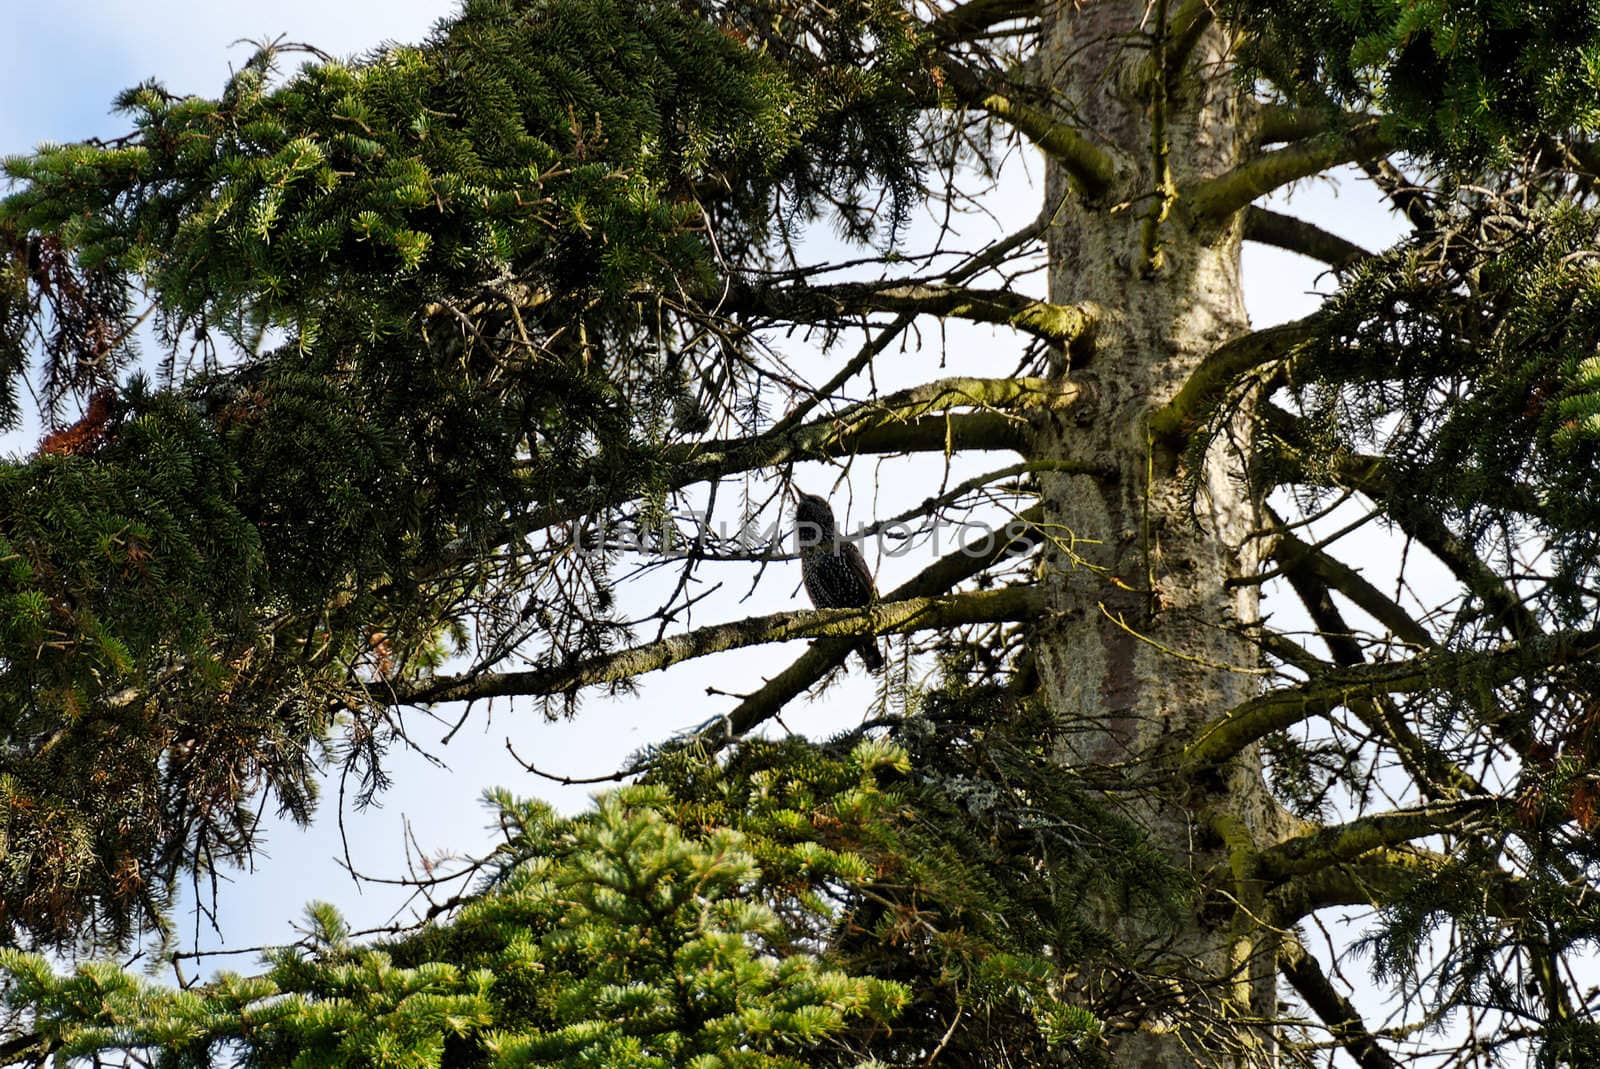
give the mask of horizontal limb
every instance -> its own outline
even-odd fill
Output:
[[[1060,346],[1075,344],[1093,327],[1095,309],[1086,305],[1056,305],[1007,290],[973,289],[961,286],[910,282],[886,283],[845,283],[823,286],[743,287],[730,294],[722,310],[809,324],[833,321],[875,312],[930,315],[1007,326]]]
[[[1312,176],[1343,163],[1365,161],[1381,156],[1392,147],[1375,122],[1360,124],[1346,133],[1324,135],[1264,153],[1188,191],[1185,196],[1189,211],[1195,218],[1219,221],[1244,208],[1257,198],[1300,179]]]
[[[1339,670],[1297,686],[1279,689],[1242,703],[1205,726],[1182,752],[1179,765],[1189,777],[1205,776],[1261,737],[1340,707],[1350,699],[1458,686],[1468,677],[1474,685],[1498,685],[1593,656],[1600,648],[1600,631],[1588,630],[1550,635],[1527,643],[1514,643],[1493,652],[1430,652],[1400,662],[1372,663]]]
[[[1346,863],[1380,848],[1396,846],[1424,837],[1458,830],[1465,824],[1494,812],[1503,802],[1495,797],[1466,797],[1369,815],[1341,824],[1318,828],[1280,842],[1255,854],[1250,863],[1254,876],[1276,882],[1292,876]]]
[[[1348,267],[1371,257],[1371,253],[1357,244],[1303,220],[1251,204],[1245,211],[1243,237],[1248,240],[1286,250],[1327,264],[1337,269]]]
[[[875,604],[869,608],[790,611],[709,626],[653,642],[567,664],[520,671],[443,677],[396,689],[394,700],[403,704],[422,704],[510,696],[563,694],[580,687],[620,682],[707,654],[763,644],[813,638],[833,638],[945,628],[974,623],[1030,619],[1045,611],[1044,591],[1026,586]]]

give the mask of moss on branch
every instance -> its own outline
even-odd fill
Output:
[[[1263,365],[1286,356],[1298,345],[1311,339],[1320,323],[1320,316],[1315,313],[1302,319],[1245,334],[1222,345],[1198,366],[1168,404],[1152,412],[1149,418],[1149,429],[1157,438],[1177,439],[1188,433],[1241,376]]]
[[[1301,107],[1279,104],[1264,104],[1259,108],[1258,119],[1257,140],[1264,144],[1295,142],[1327,132],[1330,125],[1331,111],[1327,108]]]
[[[1439,854],[1411,846],[1394,846],[1370,851],[1354,861],[1295,876],[1266,895],[1270,922],[1287,928],[1318,910],[1332,906],[1372,906],[1396,899],[1420,881],[1434,876],[1446,865],[1446,859]]]
[[[816,287],[748,288],[731,295],[727,308],[783,320],[812,324],[851,317],[874,311],[930,315],[1009,326],[1063,347],[1075,343],[1092,329],[1096,310],[1090,305],[1057,305],[1005,290],[981,290],[955,286],[918,283],[892,284],[846,284]]]
[[[1089,199],[1096,199],[1105,195],[1118,180],[1116,159],[1070,123],[1052,115],[1045,109],[994,89],[978,74],[957,62],[947,59],[943,68],[949,83],[963,103],[980,108],[1023,134],[1043,152],[1061,165],[1079,194]]]
[[[399,693],[395,700],[410,705],[508,696],[560,694],[585,686],[620,682],[707,654],[773,642],[908,632],[987,622],[1031,619],[1044,611],[1047,602],[1043,590],[1029,586],[880,603],[870,608],[790,611],[696,629],[690,632],[567,665],[558,665],[522,671],[439,678]]]
[[[1370,815],[1342,824],[1320,828],[1284,841],[1257,853],[1253,860],[1254,875],[1274,881],[1348,862],[1379,848],[1400,845],[1415,839],[1456,829],[1464,823],[1492,812],[1501,804],[1499,799],[1488,797],[1469,797]]]
[[[1389,151],[1393,146],[1373,121],[1343,134],[1318,137],[1262,154],[1188,191],[1185,198],[1192,217],[1217,221],[1244,208],[1257,198],[1299,179],[1311,176],[1343,163],[1371,160]]]
[[[1054,118],[1043,109],[1000,93],[987,93],[977,103],[989,114],[1015,128],[1060,165],[1083,196],[1090,199],[1102,197],[1116,183],[1117,171],[1113,157],[1090,141],[1083,133],[1065,121]]]
[[[1563,633],[1508,646],[1493,652],[1433,652],[1399,662],[1368,664],[1332,672],[1298,686],[1279,689],[1240,704],[1202,728],[1182,753],[1178,764],[1189,777],[1202,777],[1265,735],[1327,713],[1353,699],[1368,699],[1388,694],[1414,692],[1430,688],[1453,689],[1466,685],[1494,686],[1592,656],[1600,646],[1600,630]]]

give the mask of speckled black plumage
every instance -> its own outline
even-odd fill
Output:
[[[809,597],[816,608],[858,608],[868,606],[876,597],[875,584],[870,570],[858,544],[840,539],[832,509],[826,500],[816,495],[796,493],[796,534],[801,556],[803,581]],[[870,671],[882,670],[884,659],[874,638],[866,638],[855,648]]]

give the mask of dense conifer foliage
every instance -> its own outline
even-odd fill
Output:
[[[129,134],[13,158],[0,215],[0,413],[15,426],[31,379],[48,425],[35,450],[0,464],[0,907],[10,1060],[129,1055],[171,1064],[618,1066],[1077,1065],[1178,1066],[1596,1064],[1600,1005],[1583,978],[1600,939],[1600,613],[1595,590],[1600,489],[1600,27],[1589,4],[971,0],[967,4],[469,0],[425,41],[347,60],[267,46],[209,99],[139,85],[120,99]],[[344,761],[376,795],[406,709],[511,697],[577,715],[582,698],[701,655],[795,638],[815,640],[793,664],[744,694],[707,694],[705,727],[642,752],[622,787],[576,818],[496,793],[505,844],[464,871],[417,878],[431,905],[414,925],[360,941],[320,906],[305,944],[271,954],[266,972],[175,990],[93,961],[64,973],[33,950],[117,950],[164,932],[176,880],[249,856],[263,803],[308,817],[320,769]],[[927,475],[928,496],[869,528],[989,521],[995,536],[942,555],[864,608],[793,611],[686,627],[700,569],[772,563],[784,547],[744,542],[692,517],[779,524],[798,463]],[[866,635],[904,636],[862,727],[830,742],[770,736],[778,713],[835,672]],[[1391,205],[1403,237],[1382,251],[1258,205],[1259,198],[1345,165]],[[1242,301],[1240,247],[1251,240],[1326,263],[1329,297],[1307,318],[1252,329]],[[1024,142],[1045,162],[1038,219],[978,242],[949,222]],[[988,325],[1017,345],[944,346],[931,321]],[[1389,1025],[1350,999],[1351,954],[1389,997]],[[840,263],[795,240],[810,226],[852,246]],[[786,333],[822,341],[818,373],[777,344]],[[624,573],[674,576],[653,611]],[[946,225],[921,248],[908,226],[930,204]],[[1359,916],[1354,936],[1323,937],[1329,911]],[[1378,529],[1392,538],[1378,562],[1350,534]]]
[[[10,163],[22,185],[5,204],[4,400],[13,413],[21,374],[41,352],[48,401],[114,388],[114,412],[88,436],[6,471],[4,681],[7,737],[21,742],[2,792],[10,806],[4,918],[53,939],[91,923],[119,941],[130,918],[158,919],[174,867],[236,855],[249,841],[248,795],[265,784],[288,809],[307,810],[311,759],[338,708],[354,710],[363,747],[384,702],[361,696],[374,677],[405,677],[434,663],[476,608],[523,622],[536,611],[577,650],[603,643],[611,632],[601,590],[516,605],[529,565],[488,563],[536,509],[578,511],[657,488],[671,412],[687,403],[685,361],[708,345],[720,270],[759,258],[781,192],[791,215],[886,183],[901,198],[915,189],[917,165],[893,54],[851,68],[785,69],[742,41],[739,29],[669,5],[472,4],[421,47],[392,49],[361,64],[315,63],[275,82],[276,54],[268,48],[231,79],[220,99],[174,98],[152,83],[119,101],[137,131],[115,145],[69,145]],[[140,299],[152,300],[169,353],[161,390],[139,377],[115,390],[133,355],[129,333]],[[867,8],[833,27],[840,56],[896,29]],[[99,768],[108,785],[86,794],[78,786]],[[516,348],[486,338],[514,322]]]

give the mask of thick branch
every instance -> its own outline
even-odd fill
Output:
[[[1117,180],[1117,170],[1114,158],[1068,122],[1054,117],[1042,108],[991,89],[979,75],[960,63],[947,59],[944,66],[948,82],[964,103],[980,108],[1016,129],[1062,166],[1081,195],[1093,199],[1103,196]]]
[[[1372,851],[1355,861],[1293,877],[1266,895],[1272,924],[1287,927],[1323,908],[1342,905],[1374,906],[1394,900],[1421,881],[1435,876],[1445,864],[1445,859],[1436,853],[1411,846],[1396,846]]]
[[[1170,402],[1150,414],[1149,429],[1158,437],[1172,439],[1187,434],[1241,376],[1265,364],[1285,357],[1297,346],[1313,336],[1320,322],[1320,316],[1315,313],[1302,319],[1245,334],[1222,345],[1199,365]]]
[[[1040,0],[969,0],[943,13],[931,23],[929,28],[936,39],[945,42],[957,42],[979,34],[1000,23],[1029,17],[1038,14],[1040,7]]]
[[[706,627],[573,664],[523,671],[439,678],[396,694],[398,703],[417,704],[524,695],[548,695],[568,692],[579,687],[623,681],[700,656],[748,646],[801,639],[899,633],[987,622],[1028,619],[1039,615],[1047,605],[1043,590],[1030,586],[882,603],[869,608],[791,611]]]
[[[1476,797],[1433,803],[1366,816],[1343,824],[1321,828],[1286,840],[1258,853],[1252,860],[1255,875],[1263,879],[1275,881],[1352,861],[1371,851],[1459,828],[1463,823],[1491,812],[1501,803],[1496,798]]]
[[[1451,860],[1441,853],[1409,845],[1377,848],[1350,862],[1294,876],[1266,895],[1269,923],[1286,927],[1321,909],[1337,906],[1384,906],[1420,884],[1435,879]],[[1508,920],[1530,917],[1530,895],[1525,882],[1493,865],[1482,867],[1482,906],[1488,915]]]
[[[955,424],[947,413],[961,407],[994,411],[969,414],[974,417],[988,416],[1013,429],[1016,424],[1000,412],[1019,409],[1063,409],[1074,404],[1080,389],[1074,384],[1037,378],[989,379],[964,377],[941,380],[848,407],[836,415],[821,417],[781,434],[687,444],[679,450],[683,463],[673,483],[678,486],[800,459],[819,459],[861,452],[887,452],[925,442],[926,429]],[[993,448],[1015,448],[1020,443],[1015,433],[998,438]]]
[[[1344,1048],[1361,1069],[1399,1069],[1398,1063],[1379,1044],[1351,1002],[1333,987],[1319,964],[1305,949],[1298,939],[1289,936],[1283,940],[1279,952],[1279,969],[1308,1006],[1327,1027],[1330,1033]]]
[[[1371,253],[1360,246],[1304,220],[1252,205],[1245,211],[1243,238],[1289,251],[1327,264],[1335,268],[1343,268],[1371,257]]]
[[[880,399],[862,402],[835,414],[751,437],[686,443],[672,448],[665,458],[669,471],[665,488],[675,489],[735,474],[794,462],[863,454],[924,451],[995,450],[1024,451],[1027,442],[1022,418],[1005,410],[1070,407],[1079,394],[1074,384],[1032,378],[1016,379],[952,378],[905,390]],[[520,530],[538,530],[573,519],[608,502],[590,500],[579,504],[564,501],[549,503],[521,518]],[[988,411],[956,412],[951,410],[970,407]],[[585,480],[576,476],[571,482],[581,486]]]
[[[1261,105],[1258,115],[1257,141],[1264,144],[1293,142],[1326,133],[1330,126],[1331,112],[1327,109],[1269,103]]]
[[[1342,670],[1297,686],[1274,691],[1243,703],[1208,725],[1182,753],[1180,765],[1188,776],[1202,776],[1265,735],[1338,708],[1351,698],[1371,698],[1386,694],[1414,692],[1431,688],[1452,689],[1464,684],[1494,686],[1594,655],[1600,631],[1566,632],[1527,643],[1514,644],[1493,652],[1434,652],[1400,662],[1369,664]]]
[[[1311,176],[1343,163],[1368,160],[1382,155],[1392,147],[1375,123],[1365,123],[1342,135],[1325,135],[1263,154],[1199,185],[1187,194],[1188,208],[1195,217],[1219,220],[1245,207],[1258,197],[1299,179]]]
[[[732,294],[725,308],[788,321],[814,323],[840,319],[874,311],[932,315],[1009,326],[1063,347],[1076,342],[1092,328],[1095,310],[1088,305],[1071,306],[1057,305],[1005,290],[980,290],[954,286],[916,283],[854,283],[817,287],[745,288]]]
[[[1343,595],[1389,630],[1397,638],[1415,647],[1428,648],[1436,645],[1433,636],[1394,600],[1381,592],[1359,573],[1323,550],[1306,543],[1286,529],[1279,529],[1274,536],[1276,541],[1273,556],[1286,573],[1299,573],[1310,577]]]

